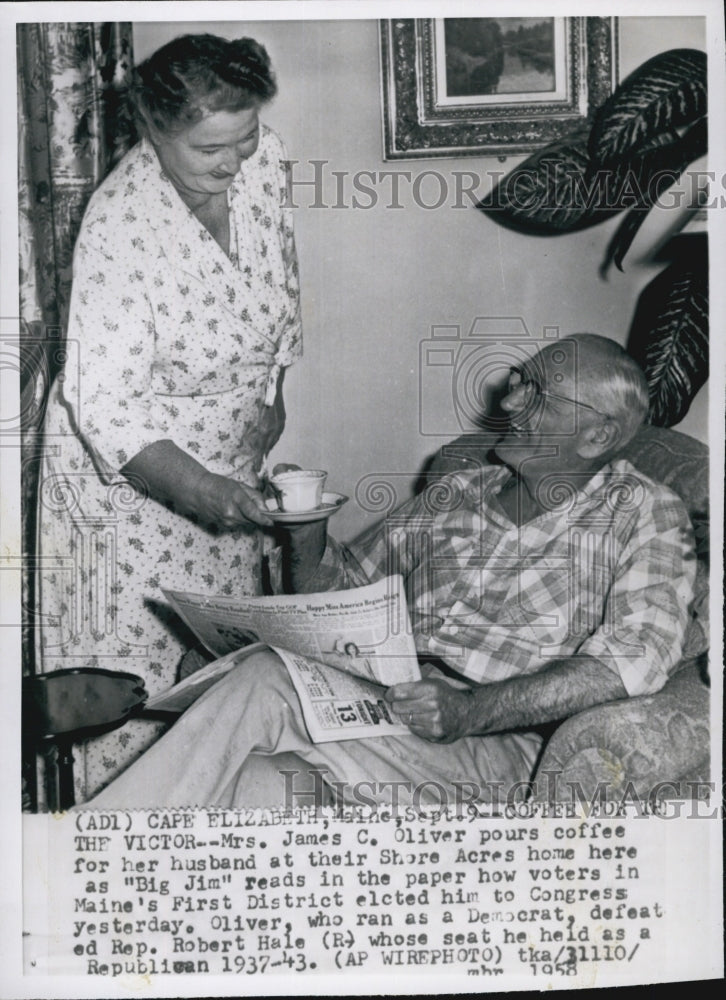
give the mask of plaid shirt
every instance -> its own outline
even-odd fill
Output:
[[[305,593],[346,589],[398,573],[403,576],[417,650],[422,657],[436,657],[473,683],[484,684],[541,670],[557,659],[578,655],[596,658],[619,675],[630,696],[658,691],[679,660],[689,616],[696,564],[689,518],[678,496],[640,474],[625,460],[618,460],[600,470],[576,492],[553,479],[549,495],[552,507],[518,528],[504,514],[494,498],[512,473],[504,467],[488,467],[447,476],[398,509],[347,547],[329,538],[322,562],[303,588]]]

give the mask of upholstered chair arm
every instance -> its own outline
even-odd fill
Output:
[[[687,783],[709,780],[709,689],[703,681],[703,665],[698,658],[687,662],[658,693],[619,701],[596,707],[572,717],[559,726],[548,742],[536,772],[533,799],[537,801],[570,801],[582,798],[589,802],[604,795],[608,800],[663,798],[688,798],[703,795],[706,790]]]

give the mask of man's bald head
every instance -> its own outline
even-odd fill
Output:
[[[647,418],[649,406],[648,386],[642,370],[620,345],[613,340],[593,333],[574,333],[543,349],[541,355],[552,354],[558,350],[567,349],[568,342],[574,345],[574,397],[580,401],[615,419],[621,431],[618,449],[627,444]]]

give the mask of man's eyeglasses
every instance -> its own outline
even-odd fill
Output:
[[[508,392],[513,392],[519,388],[523,388],[528,402],[534,399],[546,398],[567,402],[594,412],[601,416],[609,416],[591,405],[572,398],[555,393],[547,389],[543,389],[539,382],[520,368],[511,367],[508,384]]]

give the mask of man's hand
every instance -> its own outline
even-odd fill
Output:
[[[457,689],[441,679],[430,679],[395,685],[386,690],[385,697],[395,712],[414,734],[432,742],[449,743],[472,733],[471,724],[472,695],[469,690]]]

